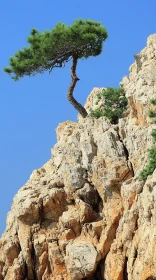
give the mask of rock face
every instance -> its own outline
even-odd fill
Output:
[[[57,129],[57,143],[52,150],[52,158],[41,168],[33,172],[28,182],[19,191],[14,199],[12,209],[7,218],[7,227],[0,241],[0,280],[31,280],[35,279],[42,280],[78,280],[85,279],[92,280],[97,279],[102,280],[149,280],[156,279],[156,171],[144,182],[138,181],[138,175],[147,163],[147,151],[152,145],[151,132],[154,126],[147,114],[150,107],[150,99],[156,98],[156,35],[151,35],[148,39],[146,48],[135,56],[136,60],[130,68],[130,77],[124,77],[121,83],[125,89],[129,104],[128,109],[118,125],[112,125],[104,118],[96,119],[89,117],[76,123],[69,121],[60,124]],[[100,89],[95,88],[89,97],[85,106],[88,111],[90,103],[94,109],[96,94]]]

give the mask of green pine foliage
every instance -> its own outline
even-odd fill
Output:
[[[125,93],[123,88],[114,88],[110,87],[105,90],[103,90],[102,94],[98,94],[97,96],[97,100],[96,104],[98,104],[102,99],[102,103],[99,109],[94,109],[96,110],[90,109],[90,116],[93,117],[98,118],[104,116],[110,120],[112,124],[114,124],[118,123],[119,118],[121,118],[124,111],[126,110],[127,106],[127,98],[125,97]]]
[[[38,30],[34,29],[31,30],[31,33],[27,40],[29,46],[22,49],[15,53],[15,55],[10,58],[10,66],[4,68],[4,71],[10,75],[15,81],[27,75],[34,75],[38,73],[42,73],[47,70],[50,71],[55,67],[62,67],[67,62],[74,56],[78,58],[87,58],[91,56],[96,56],[100,54],[102,50],[103,43],[106,39],[108,35],[105,27],[98,22],[90,20],[76,20],[73,24],[67,27],[64,23],[58,23],[52,30],[48,31],[48,30],[42,33]]]
[[[153,146],[149,151],[148,157],[149,161],[147,165],[144,170],[140,172],[139,177],[140,182],[142,180],[146,180],[148,176],[153,174],[153,173],[156,168],[156,146]],[[150,110],[149,109],[149,114],[148,112],[149,117],[154,118],[156,117],[156,111]],[[151,134],[153,138],[153,141],[156,142],[156,132],[154,129]],[[152,99],[150,102],[152,105],[156,106],[156,99]],[[153,122],[156,123],[156,120]]]

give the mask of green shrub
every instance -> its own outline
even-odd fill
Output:
[[[110,87],[105,90],[100,94],[97,94],[97,100],[96,104],[98,104],[101,100],[102,102],[102,103],[99,109],[97,109],[93,110],[91,107],[90,112],[90,116],[93,117],[99,118],[103,116],[104,116],[110,120],[112,124],[114,124],[118,123],[119,118],[121,118],[124,111],[126,110],[127,106],[127,98],[125,97],[125,93],[123,88],[114,88]]]
[[[156,131],[153,131],[151,134],[153,138],[154,142],[156,142]]]
[[[155,118],[156,116],[156,112],[155,112],[151,110],[149,110],[148,115],[150,118]]]
[[[148,159],[149,157],[149,162],[143,171],[140,172],[139,176],[139,180],[146,180],[148,176],[148,175],[152,175],[156,167],[156,146],[154,146],[149,150]]]
[[[151,104],[156,106],[156,99],[151,99],[150,104],[151,102]]]
[[[144,170],[140,172],[139,176],[139,180],[146,180],[148,176],[148,175],[152,175],[154,171],[156,168],[156,146],[154,146],[149,150],[148,159],[149,157],[149,161],[147,165],[144,169]],[[149,117],[154,118],[156,117],[156,111],[149,110],[148,115]],[[153,141],[156,142],[156,132],[154,129],[151,134],[153,138]],[[156,106],[156,99],[152,99],[150,102],[151,104]],[[156,120],[154,120],[155,125],[156,124]]]

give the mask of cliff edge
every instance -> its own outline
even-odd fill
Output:
[[[156,171],[145,181],[138,181],[138,174],[147,164],[148,149],[152,147],[152,139],[151,132],[155,127],[148,115],[148,111],[151,107],[150,100],[156,97],[156,33],[148,38],[147,45],[140,53],[135,56],[135,61],[130,68],[130,77],[124,77],[121,83],[125,90],[128,101],[128,108],[123,117],[117,125],[113,125],[104,117],[97,119],[89,117],[85,119],[80,118],[78,123],[67,121],[59,125],[56,131],[58,143],[52,148],[52,158],[41,168],[33,172],[29,180],[19,191],[14,199],[12,209],[7,218],[7,227],[0,241],[0,280],[79,280],[83,279],[94,280],[149,280],[156,279]],[[85,106],[88,111],[90,107],[95,108],[96,93],[103,89],[95,88],[89,96]]]

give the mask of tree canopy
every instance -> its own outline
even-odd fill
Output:
[[[103,41],[108,37],[107,32],[104,26],[101,26],[99,22],[97,22],[90,20],[76,20],[73,24],[68,27],[64,23],[59,23],[50,31],[46,31],[42,33],[38,30],[34,29],[31,30],[31,34],[26,41],[31,45],[15,53],[15,56],[10,57],[10,67],[5,67],[4,71],[11,75],[12,78],[16,80],[27,75],[34,75],[38,73],[42,73],[47,70],[51,71],[55,67],[62,67],[72,56],[76,56],[78,58],[87,58],[90,56],[96,56],[100,54],[102,50]]]
[[[103,43],[106,39],[108,35],[106,29],[98,22],[90,20],[80,20],[75,21],[72,25],[68,26],[60,22],[53,29],[49,31],[48,30],[42,33],[36,29],[32,29],[30,35],[27,40],[29,46],[22,49],[16,52],[15,55],[10,58],[10,66],[4,68],[4,71],[10,75],[12,79],[17,80],[25,76],[33,76],[39,73],[43,73],[45,70],[50,72],[56,67],[63,67],[68,60],[72,60],[72,64],[71,71],[72,82],[69,88],[67,97],[70,102],[79,112],[83,117],[87,117],[87,113],[83,106],[74,99],[73,94],[74,89],[77,81],[79,80],[76,75],[76,68],[78,59],[85,58],[92,56],[96,56],[100,54],[102,50]]]

